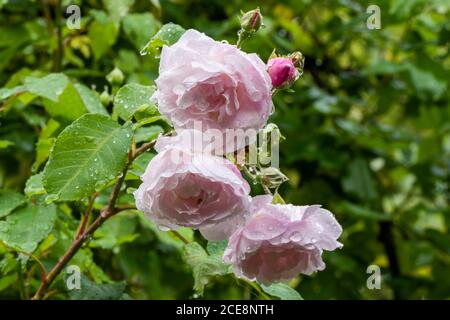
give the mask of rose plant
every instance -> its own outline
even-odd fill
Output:
[[[52,284],[62,278],[62,273],[71,261],[78,259],[85,245],[108,246],[108,241],[120,241],[111,234],[109,240],[100,240],[103,228],[113,221],[118,213],[125,211],[141,218],[158,234],[167,232],[183,248],[185,261],[193,268],[194,288],[200,295],[211,277],[232,273],[263,297],[280,287],[292,297],[299,294],[285,283],[301,274],[309,275],[326,267],[322,257],[323,250],[331,251],[342,246],[338,241],[342,229],[331,213],[317,205],[294,206],[285,203],[277,189],[287,178],[276,165],[267,162],[277,149],[266,150],[268,145],[278,145],[281,134],[277,126],[268,122],[273,110],[272,96],[280,90],[287,89],[302,75],[303,56],[298,52],[285,56],[272,55],[266,64],[256,53],[248,53],[240,49],[243,43],[264,26],[259,8],[243,14],[237,44],[214,40],[199,31],[171,24],[163,25],[140,52],[159,60],[159,73],[153,86],[130,83],[120,87],[125,78],[120,69],[115,68],[105,77],[110,86],[99,95],[61,73],[53,73],[43,77],[28,76],[16,87],[1,91],[0,97],[13,102],[21,96],[39,100],[49,113],[71,123],[57,131],[60,123],[48,122],[38,143],[47,147],[47,156],[38,154],[35,173],[27,182],[24,195],[10,193],[0,194],[12,199],[11,205],[2,207],[2,215],[8,216],[5,221],[0,221],[0,241],[7,249],[35,260],[41,273],[41,280],[32,298],[37,299],[47,298]],[[35,254],[51,242],[50,232],[58,216],[66,215],[70,208],[66,203],[81,204],[85,207],[71,241],[66,241],[60,256],[45,266]],[[258,131],[264,137],[271,136],[259,146]],[[254,162],[250,161],[252,150],[256,150]],[[155,133],[153,123],[161,124]]]

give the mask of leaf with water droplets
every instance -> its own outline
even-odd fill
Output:
[[[132,138],[132,130],[129,125],[121,126],[106,116],[94,114],[86,114],[64,129],[58,137],[53,148],[43,174],[43,184],[48,194],[56,195],[59,200],[79,200],[89,196],[99,187],[98,182],[102,181],[104,185],[112,178],[120,174],[125,165]]]
[[[114,112],[122,119],[126,121],[131,119],[136,112],[142,109],[154,106],[150,99],[153,94],[155,90],[155,86],[146,86],[134,83],[130,83],[120,88],[117,93],[114,100]]]
[[[228,270],[228,266],[224,263],[220,255],[208,255],[206,251],[196,242],[191,243],[186,245],[184,249],[184,257],[187,262],[191,267],[193,271],[194,281],[194,290],[196,290],[199,295],[203,295],[204,287],[209,282],[210,278],[216,275],[223,275],[227,274]]]
[[[42,241],[51,232],[56,218],[56,206],[52,204],[48,205],[40,205],[28,204],[27,206],[19,208],[7,217],[5,221],[0,221],[0,240],[4,242],[9,246],[30,253],[34,251],[41,240]]]
[[[0,191],[0,218],[5,216],[9,214],[16,208],[21,205],[25,202],[25,197],[21,194],[11,190],[3,189],[1,190]]]
[[[161,48],[165,45],[171,45],[177,42],[182,35],[185,31],[185,29],[178,25],[173,23],[169,23],[162,26],[160,30],[156,33],[144,47],[140,52],[141,55],[145,55],[150,54],[158,58],[161,51]]]

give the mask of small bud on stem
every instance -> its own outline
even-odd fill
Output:
[[[262,21],[263,17],[262,16],[259,8],[255,9],[242,14],[240,21],[241,28],[238,33],[238,39],[237,46],[238,48],[242,45],[243,41],[247,40],[251,35],[259,30],[263,25]]]

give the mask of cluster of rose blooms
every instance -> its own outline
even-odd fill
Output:
[[[197,138],[201,139],[201,132],[192,129],[194,122],[201,121],[204,129],[215,129],[224,132],[228,129],[261,129],[266,123],[273,107],[271,90],[290,85],[299,75],[292,57],[272,57],[266,65],[255,53],[247,54],[234,45],[216,41],[193,29],[186,31],[174,46],[164,46],[162,50],[156,92],[152,99],[156,102],[160,111],[172,121],[177,135],[169,137],[165,136],[158,138],[155,149],[158,153],[150,162],[141,178],[143,182],[135,193],[136,206],[162,230],[175,230],[180,227],[189,227],[200,231],[205,238],[211,241],[229,240],[223,257],[224,261],[232,264],[234,272],[237,276],[267,284],[291,279],[300,273],[309,274],[324,269],[325,265],[321,257],[323,250],[333,250],[342,246],[337,240],[343,230],[330,212],[317,205],[305,206],[296,206],[288,204],[272,204],[272,195],[250,196],[250,187],[235,164],[224,157],[206,151],[205,144],[191,143]],[[237,151],[224,144],[226,152]]]

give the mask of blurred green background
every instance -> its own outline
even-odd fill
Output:
[[[450,299],[449,171],[450,167],[449,41],[450,35],[450,2],[445,0],[341,1],[257,1],[122,0],[48,1],[0,0],[0,87],[13,88],[29,75],[42,76],[51,72],[63,72],[75,81],[94,89],[100,95],[109,84],[104,78],[114,67],[121,68],[127,82],[152,84],[157,75],[158,60],[148,56],[140,56],[139,51],[164,23],[173,22],[186,28],[195,28],[218,40],[236,43],[240,9],[249,10],[259,6],[264,16],[265,27],[242,46],[244,51],[258,53],[265,61],[275,47],[280,55],[299,50],[306,56],[305,72],[294,86],[295,93],[282,92],[275,96],[276,111],[271,118],[280,128],[286,140],[281,143],[281,169],[291,179],[279,189],[285,200],[294,204],[321,204],[334,213],[345,230],[341,238],[344,248],[323,256],[328,268],[312,276],[301,276],[290,283],[307,299]],[[91,282],[106,283],[126,280],[128,296],[135,299],[195,298],[191,270],[183,261],[179,243],[148,224],[140,217],[130,212],[115,217],[97,232],[95,239],[74,258]],[[23,96],[19,100],[3,99],[0,93],[0,187],[22,192],[28,178],[42,167],[46,156],[39,161],[35,146],[49,117],[38,102]],[[25,274],[19,270],[20,258],[0,246],[0,299],[25,298],[39,285],[39,271],[30,261]],[[50,267],[67,247],[75,230],[81,204],[67,204],[59,210],[70,213],[58,219],[52,232],[35,253]],[[254,297],[253,289],[229,276],[214,278],[205,290],[204,298],[235,299]],[[65,9],[73,3],[81,7],[81,29],[67,29]],[[382,276],[381,290],[369,290],[366,285],[368,265],[380,265]],[[381,30],[368,30],[366,8],[371,4],[379,5],[381,15]],[[57,283],[52,293],[54,298],[68,298],[59,288]],[[57,36],[57,25],[61,25],[61,38]]]

